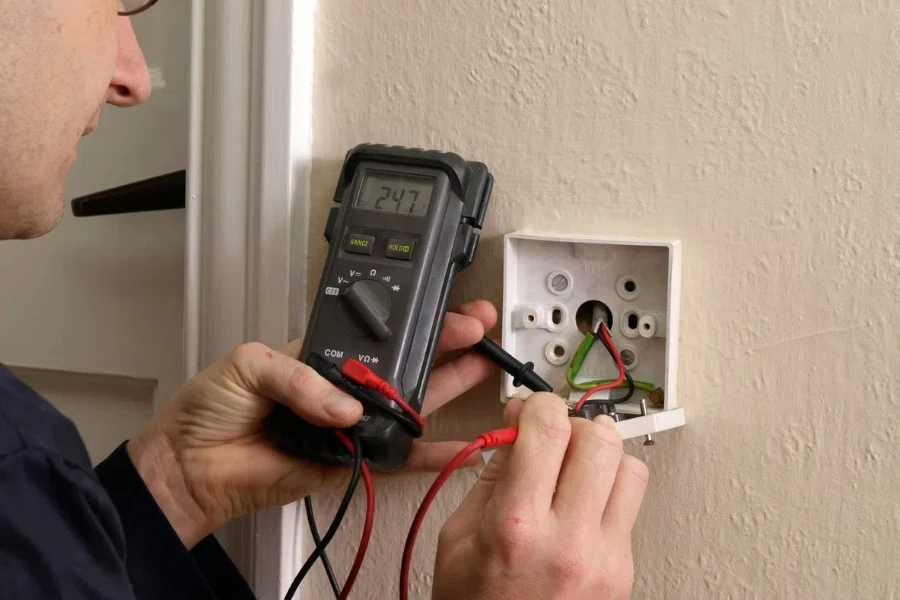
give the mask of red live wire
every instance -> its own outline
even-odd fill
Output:
[[[414,545],[425,516],[440,489],[455,470],[459,468],[471,454],[479,450],[512,444],[515,440],[518,432],[518,428],[508,428],[484,433],[460,452],[441,472],[427,493],[414,519],[406,541],[401,565],[400,592],[400,600],[408,600],[409,581]]]

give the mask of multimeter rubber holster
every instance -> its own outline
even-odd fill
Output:
[[[330,210],[325,235],[330,246],[299,359],[310,365],[335,385],[354,396],[361,390],[340,374],[340,367],[349,357],[361,361],[393,386],[416,412],[421,409],[455,275],[473,262],[492,189],[493,178],[484,164],[466,161],[456,154],[391,146],[363,144],[347,153],[333,197],[338,206]],[[352,465],[352,458],[331,432],[308,424],[283,405],[278,405],[264,425],[268,435],[280,448],[295,455],[327,463]],[[364,417],[356,426],[367,462],[373,470],[391,471],[406,464],[414,435],[393,417],[364,404]]]

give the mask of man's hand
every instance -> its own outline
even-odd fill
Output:
[[[141,432],[127,444],[130,457],[158,503],[188,549],[229,520],[246,513],[286,504],[315,492],[339,487],[348,481],[349,469],[325,465],[288,456],[276,449],[262,433],[262,422],[278,401],[309,422],[327,428],[344,428],[354,425],[362,415],[362,406],[354,399],[333,387],[313,370],[295,359],[303,343],[296,341],[282,351],[273,351],[260,344],[245,344],[186,383]],[[494,367],[477,353],[467,353],[433,370],[421,414],[428,415],[486,378]],[[480,301],[465,305],[456,313],[447,313],[438,349],[444,353],[472,346],[496,323],[497,315],[491,303]],[[409,471],[440,471],[466,443],[460,442],[416,442],[405,468]]]
[[[464,502],[445,524],[439,538],[433,594],[434,600],[624,600],[630,596],[633,580],[631,534],[649,476],[645,465],[637,459],[623,454],[622,443],[611,418],[602,415],[596,422],[568,417],[565,403],[552,394],[535,394],[523,403],[512,399],[507,410],[507,425],[520,427],[515,445],[497,451]]]

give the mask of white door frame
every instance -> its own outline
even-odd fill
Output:
[[[185,320],[185,375],[190,376],[243,342],[252,340],[278,347],[303,333],[306,311],[305,300],[312,137],[313,41],[315,0],[193,0],[190,116],[190,151],[188,173]],[[217,535],[260,598],[281,597],[286,590],[299,548],[299,539],[282,532],[296,532],[301,521],[296,505],[240,519]]]

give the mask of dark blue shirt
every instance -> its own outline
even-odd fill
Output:
[[[124,444],[93,470],[85,447],[72,422],[0,365],[0,600],[73,599],[124,600],[138,599],[193,600],[253,599],[253,593],[213,536],[204,539],[191,552],[186,549],[160,510],[130,460]]]

